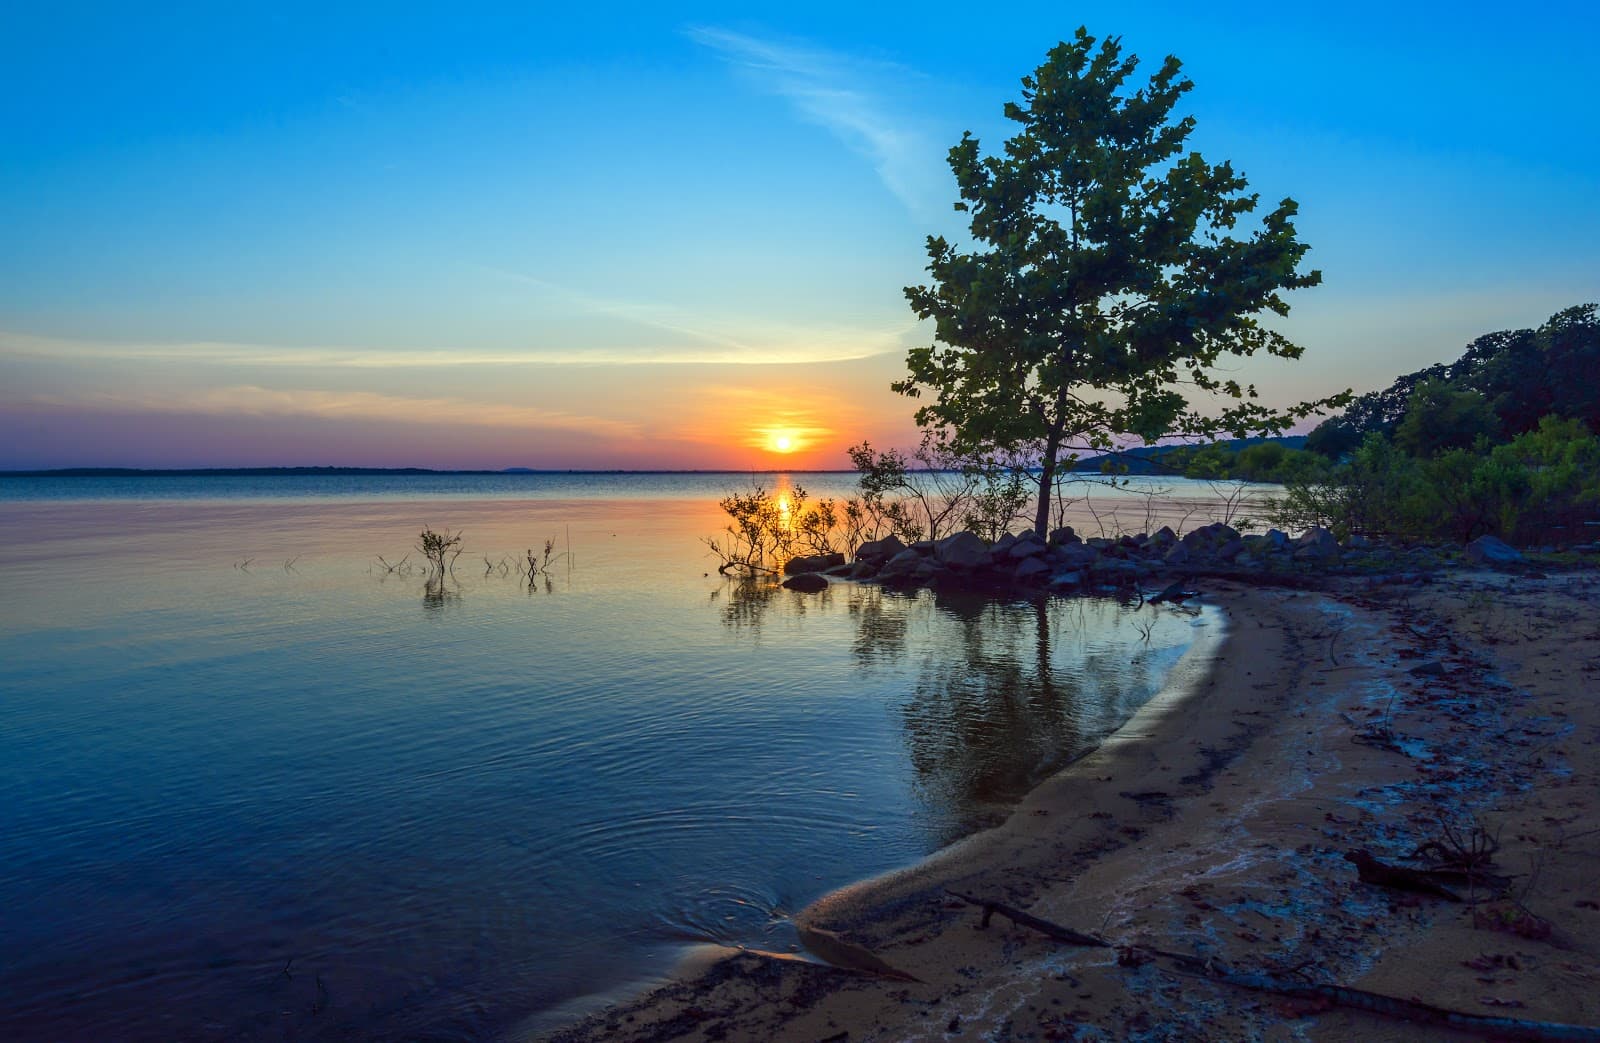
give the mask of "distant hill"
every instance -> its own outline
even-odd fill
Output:
[[[1173,444],[1137,447],[1116,453],[1104,454],[1081,459],[1072,467],[1073,471],[1100,473],[1108,468],[1125,469],[1126,474],[1143,475],[1159,474],[1166,475],[1181,474],[1183,469],[1164,464],[1162,458],[1172,453],[1191,451],[1198,447],[1187,444]],[[1265,443],[1277,443],[1288,449],[1303,449],[1307,438],[1304,434],[1269,438],[1250,438],[1223,440],[1208,444],[1234,451]]]

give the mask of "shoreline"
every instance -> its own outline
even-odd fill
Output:
[[[1537,612],[1600,635],[1600,587],[1590,572],[1534,581],[1495,573],[1457,572],[1415,588],[1337,579],[1316,593],[1225,586],[1207,592],[1227,620],[1226,632],[1196,642],[1157,694],[1104,743],[1033,789],[1005,821],[901,870],[830,892],[795,917],[812,950],[834,965],[737,950],[680,972],[671,981],[559,1029],[511,1036],[555,1040],[1021,1038],[1258,1038],[1290,1032],[1331,1039],[1458,1039],[1458,1032],[1345,1009],[1309,1016],[1287,1004],[1136,961],[1123,965],[1112,949],[1065,948],[1002,919],[982,929],[978,913],[946,890],[993,900],[1121,945],[1151,945],[1248,971],[1279,972],[1301,963],[1319,980],[1411,997],[1471,1013],[1593,1024],[1599,1021],[1600,921],[1584,896],[1587,850],[1502,838],[1501,866],[1537,858],[1539,875],[1508,922],[1521,933],[1485,926],[1483,912],[1361,883],[1344,853],[1364,848],[1391,862],[1438,833],[1441,817],[1486,822],[1565,807],[1567,833],[1600,819],[1593,752],[1585,746],[1518,758],[1505,752],[1535,749],[1552,712],[1566,715],[1574,735],[1600,724],[1571,671],[1549,676],[1544,696],[1510,682],[1528,657],[1578,657],[1569,666],[1600,670],[1600,649],[1548,634],[1511,656],[1505,636],[1461,634],[1474,613],[1505,602],[1510,587]],[[1558,944],[1569,959],[1490,951],[1516,968],[1485,974],[1451,955],[1456,947],[1534,950]],[[1366,743],[1376,722],[1405,741],[1388,748]],[[1559,922],[1574,910],[1594,918],[1585,936]],[[915,979],[898,981],[863,969],[877,964]]]
[[[815,924],[825,903],[860,897],[868,902],[883,889],[895,889],[938,869],[946,860],[964,857],[970,846],[979,848],[991,834],[1007,829],[1033,797],[1074,766],[1116,745],[1146,741],[1148,730],[1156,727],[1182,703],[1196,697],[1232,626],[1225,607],[1207,602],[1215,612],[1214,622],[1200,629],[1164,677],[1161,687],[1115,730],[1095,746],[1048,775],[1020,797],[1002,822],[981,828],[908,863],[825,891],[796,912],[792,919],[798,930]],[[607,989],[579,996],[523,1019],[511,1038],[524,1039],[558,1038],[575,1027],[613,1007],[629,1008],[647,999],[657,990],[696,981],[701,975],[718,973],[716,966],[721,960],[754,953],[765,959],[825,967],[827,962],[809,953],[772,952],[706,941],[686,943],[670,966],[657,973],[636,978]]]

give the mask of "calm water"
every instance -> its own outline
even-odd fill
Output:
[[[1113,601],[963,602],[840,583],[819,597],[722,581],[697,540],[718,527],[714,498],[748,476],[676,476],[0,481],[0,580],[0,989],[0,1036],[7,1039],[474,1038],[514,1035],[549,1012],[662,971],[686,945],[707,941],[789,948],[790,914],[828,889],[909,862],[998,817],[1030,784],[1113,729],[1155,690],[1198,626],[1217,621],[1143,610],[1157,624],[1147,642]],[[423,524],[464,529],[467,549],[444,596],[372,565],[403,556]],[[549,539],[572,555],[533,587],[484,566]],[[847,477],[801,475],[803,486],[847,492]]]

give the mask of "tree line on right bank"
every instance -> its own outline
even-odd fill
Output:
[[[1297,450],[1269,443],[1235,452],[1213,447],[1182,451],[1171,463],[1190,475],[1282,482],[1287,490],[1277,509],[1281,524],[1327,526],[1340,536],[1354,534],[1465,541],[1488,534],[1522,545],[1563,545],[1600,539],[1600,378],[1600,324],[1595,303],[1563,309],[1537,328],[1492,332],[1473,341],[1458,360],[1403,375],[1386,388],[1357,397],[1342,415],[1323,421]]]

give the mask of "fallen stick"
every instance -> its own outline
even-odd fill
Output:
[[[1296,984],[1279,981],[1264,975],[1178,971],[1182,973],[1239,988],[1308,1000],[1314,1000],[1400,1019],[1444,1024],[1465,1031],[1506,1039],[1545,1041],[1600,1041],[1600,1027],[1577,1025],[1473,1014],[1424,1003],[1337,985],[1323,984]]]
[[[1321,983],[1298,984],[1285,982],[1263,975],[1220,971],[1214,961],[1135,944],[1127,949],[1171,961],[1183,968],[1178,973],[1244,989],[1321,1002],[1401,1019],[1445,1024],[1464,1031],[1507,1039],[1591,1043],[1600,1043],[1600,1027],[1587,1026],[1473,1014],[1348,987]],[[1110,942],[1035,916],[1009,906],[947,889],[946,894],[983,910],[981,926],[986,927],[995,912],[1064,944],[1088,947],[1112,947]]]
[[[1057,941],[1075,946],[1111,948],[1110,943],[1093,935],[1085,934],[1038,917],[1002,903],[979,898],[947,889],[949,895],[983,910],[980,927],[987,928],[993,915],[998,913],[1020,926],[1028,927]]]

